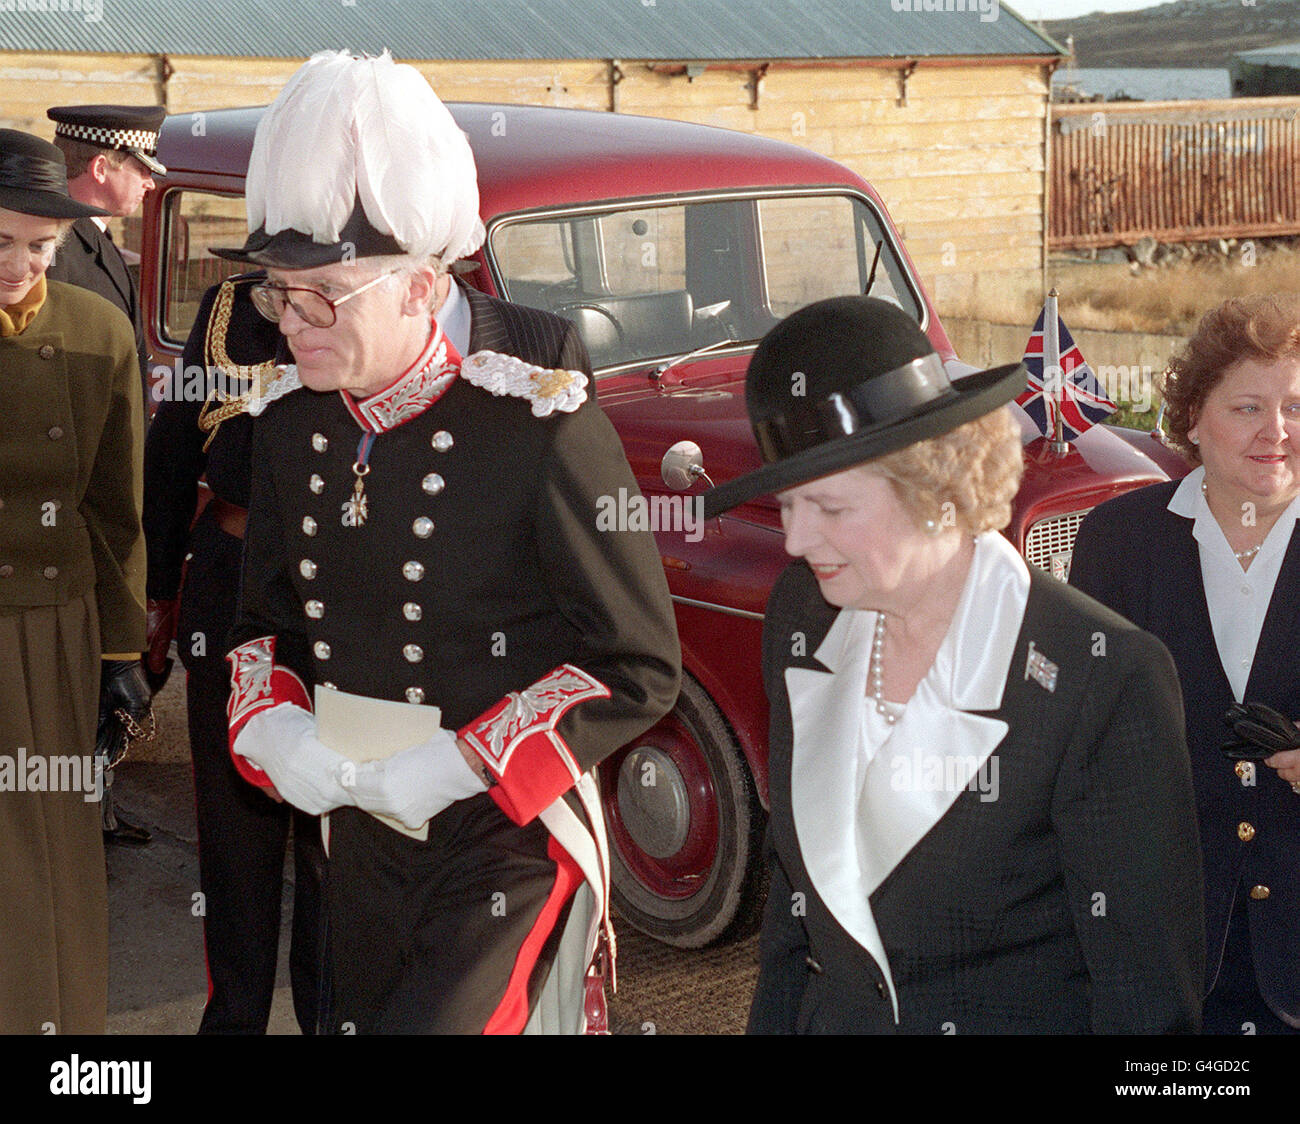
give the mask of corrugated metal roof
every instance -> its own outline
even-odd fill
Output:
[[[253,57],[306,57],[318,50],[343,48],[374,53],[386,48],[404,59],[548,59],[599,58],[685,60],[884,57],[954,55],[1057,55],[1056,46],[996,0],[167,0],[0,0],[0,50]],[[926,11],[937,6],[963,10]]]

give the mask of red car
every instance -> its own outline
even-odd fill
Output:
[[[615,862],[614,902],[625,920],[668,943],[693,947],[741,934],[755,922],[764,895],[760,850],[767,796],[767,709],[759,674],[761,620],[769,588],[787,563],[775,500],[764,497],[704,526],[688,497],[759,465],[744,408],[743,375],[755,344],[780,318],[815,299],[865,291],[894,301],[917,318],[956,377],[963,371],[879,197],[866,182],[841,165],[791,144],[699,125],[605,113],[503,105],[463,104],[450,107],[475,148],[487,241],[464,275],[491,294],[566,315],[580,326],[596,369],[599,401],[618,429],[646,500],[610,497],[610,525],[654,529],[677,610],[685,675],[676,709],[648,733],[599,768]],[[169,117],[158,150],[169,171],[146,201],[141,286],[153,359],[170,367],[177,359],[204,289],[233,270],[206,249],[244,241],[243,180],[260,108]],[[1063,453],[1056,453],[1023,416],[1027,471],[1008,536],[1032,563],[1065,577],[1075,530],[1087,510],[1115,494],[1185,472],[1186,466],[1150,434],[1096,427]]]

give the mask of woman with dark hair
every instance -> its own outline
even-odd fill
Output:
[[[818,302],[785,319],[760,343],[747,373],[747,404],[765,465],[705,496],[707,518],[765,492],[776,492],[791,564],[771,593],[764,625],[764,679],[770,703],[771,876],[750,1031],[769,1033],[1147,1033],[1195,1030],[1203,959],[1196,827],[1175,673],[1160,642],[1026,564],[998,530],[1008,522],[1023,463],[1017,428],[1004,407],[1025,386],[1023,369],[1005,366],[952,382],[928,338],[904,312],[883,301],[853,296]]]
[[[142,421],[139,374],[133,331],[125,316],[98,295],[44,278],[56,246],[76,217],[103,213],[68,198],[63,156],[55,146],[20,131],[0,130],[0,501],[0,904],[0,1033],[104,1033],[107,1005],[107,894],[95,767],[91,764],[98,724],[119,710],[137,720],[148,710],[149,695],[138,662],[145,641],[144,542],[140,528]]]
[[[1084,521],[1075,545],[1070,582],[1162,639],[1175,659],[1183,690],[1203,853],[1207,934],[1204,1030],[1213,1033],[1296,1033],[1300,1023],[1300,748],[1260,754],[1258,761],[1228,757],[1220,749],[1231,737],[1224,717],[1233,703],[1263,704],[1292,720],[1300,715],[1300,533],[1300,298],[1276,296],[1228,300],[1205,315],[1188,345],[1172,361],[1162,380],[1169,440],[1195,467],[1183,480],[1150,486],[1101,505]]]

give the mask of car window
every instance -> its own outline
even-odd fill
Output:
[[[166,230],[163,243],[170,250],[163,269],[160,338],[176,346],[183,346],[195,319],[202,296],[209,287],[248,268],[213,256],[208,249],[243,245],[246,233],[246,215],[242,197],[195,191],[173,190],[164,201]]]
[[[598,370],[677,356],[699,348],[760,339],[780,318],[817,299],[866,291],[875,264],[871,293],[893,301],[919,319],[924,311],[901,258],[876,214],[862,197],[845,194],[791,192],[763,197],[733,196],[615,205],[507,217],[492,224],[486,252],[499,289],[511,300],[556,312],[576,323]]]

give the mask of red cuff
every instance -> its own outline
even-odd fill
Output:
[[[498,781],[489,791],[501,810],[516,824],[526,824],[575,784],[582,770],[555,728],[564,713],[587,698],[610,698],[609,688],[573,665],[564,664],[522,692],[512,692],[479,717],[458,731],[458,736],[472,747]]]
[[[250,641],[231,651],[226,658],[231,667],[231,692],[227,707],[231,756],[237,771],[244,780],[258,787],[270,789],[274,787],[268,775],[247,759],[234,752],[235,741],[249,719],[255,715],[282,703],[292,703],[312,713],[312,704],[305,686],[295,672],[274,663],[275,636],[267,636]]]

